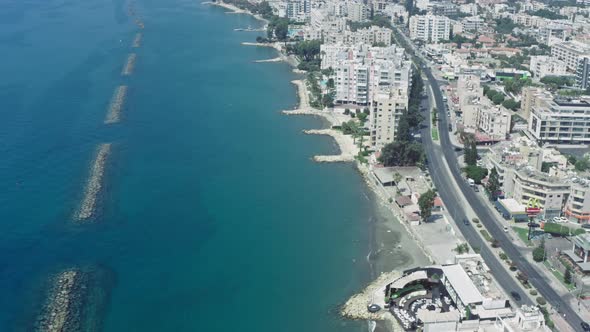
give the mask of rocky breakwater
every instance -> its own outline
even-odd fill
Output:
[[[306,130],[302,131],[306,134],[315,135],[325,135],[334,138],[340,149],[340,154],[336,155],[317,155],[313,157],[314,161],[319,162],[350,162],[355,160],[355,155],[358,154],[358,149],[350,136],[344,135],[341,131],[333,129],[313,129],[311,130]]]
[[[40,313],[36,322],[35,331],[51,332],[76,331],[81,329],[82,325],[81,318],[82,308],[87,289],[86,274],[76,269],[69,269],[58,274],[53,280],[48,292],[47,300]]]
[[[343,317],[355,320],[362,320],[383,321],[387,325],[391,324],[391,331],[401,331],[403,330],[392,314],[385,308],[383,308],[383,296],[381,290],[385,288],[385,285],[400,277],[400,273],[396,271],[381,274],[376,280],[371,283],[361,292],[352,296],[341,308],[340,312]],[[380,310],[373,312],[369,311],[369,306],[374,304],[379,304]]]
[[[123,66],[122,75],[127,76],[132,74],[136,62],[137,56],[135,53],[132,53],[128,55],[127,60],[124,67]]]
[[[109,110],[108,108],[107,116],[104,122],[107,124],[115,123],[120,121],[120,114],[126,98],[128,87],[124,85],[116,88],[113,94],[113,96],[109,105]]]
[[[104,143],[99,146],[97,154],[91,169],[90,176],[86,188],[83,200],[75,219],[80,221],[89,219],[94,215],[97,203],[98,195],[100,192],[103,185],[103,180],[105,168],[111,149],[111,143]]]
[[[132,45],[133,48],[139,48],[141,45],[142,38],[142,34],[143,33],[139,32],[135,35]]]

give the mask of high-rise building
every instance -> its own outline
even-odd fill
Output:
[[[411,16],[409,26],[410,34],[410,38],[414,40],[423,40],[423,41],[436,43],[443,40],[449,40],[450,38],[451,26],[450,19],[444,16],[438,16],[427,14],[429,15],[419,15]]]

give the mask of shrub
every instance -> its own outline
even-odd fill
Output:
[[[508,268],[512,271],[516,271],[517,269],[516,263],[512,262],[510,264],[510,268]]]
[[[480,230],[480,232],[485,240],[489,242],[492,242],[493,240],[489,233],[485,230]]]
[[[477,224],[481,221],[477,218],[473,218],[472,221],[473,223]]]
[[[476,224],[476,227],[480,228],[484,227],[480,224]]]
[[[530,293],[529,291],[530,295],[535,296],[539,293],[537,291],[533,289],[532,291],[531,289]]]
[[[493,248],[497,248],[500,247],[500,242],[496,239],[495,238],[492,242],[492,244],[491,244]]]
[[[509,259],[508,258],[507,256],[504,252],[500,252],[499,255],[500,259],[505,260]]]
[[[542,296],[541,298],[540,296],[536,298],[536,302],[540,305],[546,305],[546,301]]]

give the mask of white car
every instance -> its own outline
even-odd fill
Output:
[[[507,233],[508,231],[508,227],[506,226],[505,225],[503,229],[505,230],[503,231]]]
[[[569,219],[565,217],[560,217],[560,221],[564,223],[570,222],[569,221]]]
[[[561,217],[554,217],[553,220],[553,222],[558,223],[562,222],[561,221]]]

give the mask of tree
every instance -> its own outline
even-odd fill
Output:
[[[399,119],[398,126],[396,130],[396,141],[404,142],[408,142],[410,138],[410,126],[408,120],[407,111],[404,111],[400,117]]]
[[[424,154],[422,145],[417,143],[395,141],[386,145],[382,148],[379,160],[385,166],[415,166],[423,163]]]
[[[486,189],[488,193],[491,200],[494,201],[497,199],[498,192],[500,191],[500,187],[501,187],[499,179],[499,175],[496,168],[494,166],[490,172],[490,173],[486,187]]]
[[[501,104],[504,100],[505,99],[503,95],[499,93],[493,96],[492,101],[495,105],[497,105]]]
[[[515,101],[514,99],[508,99],[503,101],[502,105],[506,108],[514,111],[520,107],[520,103]]]
[[[571,284],[573,280],[572,272],[570,267],[566,267],[566,269],[564,275],[564,282],[567,284]]]
[[[477,160],[478,156],[476,141],[475,136],[472,134],[468,134],[465,136],[464,143],[464,160],[467,165],[473,166],[477,164]]]
[[[543,237],[539,245],[533,251],[533,260],[537,262],[539,262],[544,261],[545,257],[545,241]]]
[[[586,171],[590,166],[590,162],[587,157],[584,157],[577,160],[574,165],[576,170],[582,172]]]
[[[288,21],[286,20],[281,20],[276,26],[274,29],[274,32],[278,40],[283,41],[287,40],[288,30]]]
[[[426,192],[419,197],[418,204],[420,209],[420,213],[423,221],[427,221],[429,217],[430,217],[432,213],[432,209],[434,205],[434,200],[436,196],[436,192],[431,189]]]
[[[487,176],[488,172],[487,168],[480,167],[476,165],[468,165],[468,166],[464,168],[467,178],[473,179],[475,183],[480,184],[483,179]]]

